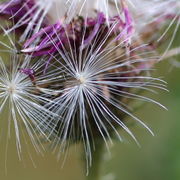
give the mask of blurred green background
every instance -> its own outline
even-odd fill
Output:
[[[110,148],[111,156],[107,153],[104,153],[104,156],[101,170],[102,180],[180,180],[180,69],[178,68],[172,67],[168,61],[160,62],[156,68],[155,77],[163,77],[163,80],[168,81],[168,88],[170,92],[161,92],[157,95],[151,96],[155,99],[160,102],[168,108],[168,112],[162,109],[153,104],[148,103],[137,111],[136,115],[146,122],[152,129],[155,134],[153,138],[144,128],[135,126],[131,128],[142,146],[139,147],[128,137],[122,132],[124,135],[124,142],[122,143],[115,141],[113,146]],[[85,170],[83,169],[81,159],[82,151],[80,146],[71,147],[64,165],[63,164],[63,160],[57,161],[56,155],[49,151],[42,156],[36,154],[31,146],[29,146],[29,151],[32,156],[32,162],[25,151],[21,162],[18,158],[15,144],[12,140],[8,147],[8,152],[7,159],[5,156],[4,147],[1,147],[5,144],[0,144],[1,148],[0,161],[0,180],[85,180]],[[177,34],[176,42],[180,43],[180,36]],[[180,59],[177,55],[176,59]]]

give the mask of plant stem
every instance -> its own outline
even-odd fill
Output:
[[[102,160],[104,152],[104,141],[101,139],[96,139],[95,142],[95,148],[96,146],[95,150],[92,150],[92,165],[89,170],[89,173],[87,177],[87,180],[100,180],[100,173]]]

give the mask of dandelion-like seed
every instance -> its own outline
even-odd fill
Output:
[[[15,133],[16,144],[18,152],[19,158],[22,151],[21,145],[21,141],[26,141],[25,133],[28,135],[36,151],[40,153],[43,147],[40,140],[42,138],[48,140],[48,133],[51,133],[50,124],[47,124],[47,119],[54,117],[53,113],[52,113],[43,107],[43,103],[50,101],[45,97],[38,95],[38,89],[33,85],[32,81],[29,77],[33,77],[33,74],[26,75],[25,72],[33,72],[25,69],[29,67],[29,59],[30,58],[26,57],[23,63],[21,61],[17,55],[13,55],[13,58],[11,58],[11,65],[5,65],[2,59],[0,59],[0,109],[1,123],[7,124],[7,140],[14,135],[11,135],[11,131]],[[5,133],[4,128],[1,125],[1,135]],[[38,69],[36,65],[34,64],[33,68]],[[3,114],[7,112],[7,115]],[[14,128],[11,126],[14,125]]]
[[[165,83],[157,78],[153,78],[150,76],[146,76],[159,57],[153,52],[145,53],[149,46],[145,44],[143,45],[131,44],[128,49],[127,42],[131,37],[120,28],[119,19],[114,20],[109,26],[104,16],[101,12],[98,16],[90,21],[79,16],[66,26],[56,24],[43,29],[32,37],[25,45],[26,49],[21,50],[25,53],[33,54],[36,58],[44,54],[47,60],[45,74],[53,68],[61,74],[55,79],[56,83],[49,84],[50,89],[54,89],[51,102],[46,104],[45,107],[54,113],[58,114],[59,118],[54,119],[55,129],[54,133],[57,137],[54,142],[56,149],[61,143],[60,152],[71,142],[83,141],[88,167],[92,162],[92,153],[94,138],[102,138],[108,147],[108,140],[112,143],[112,134],[116,134],[121,141],[122,139],[118,131],[119,126],[123,129],[138,143],[135,137],[124,121],[124,117],[127,115],[131,117],[136,121],[145,127],[153,134],[152,132],[141,120],[134,116],[130,110],[129,103],[130,100],[138,99],[144,101],[152,102],[162,107],[161,104],[147,97],[135,93],[140,90],[146,90],[154,92],[153,88],[165,89]],[[39,38],[40,42],[33,48],[28,46],[35,38]],[[48,47],[49,52],[45,51]],[[84,22],[85,26],[82,25]]]

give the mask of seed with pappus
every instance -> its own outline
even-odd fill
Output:
[[[48,123],[48,119],[52,119],[56,116],[42,105],[42,104],[50,102],[47,96],[39,95],[39,90],[37,86],[40,79],[40,84],[45,84],[45,79],[37,74],[36,79],[36,86],[31,82],[35,80],[34,78],[33,69],[29,69],[29,56],[22,60],[22,56],[21,58],[17,55],[13,54],[6,65],[0,57],[0,115],[1,123],[1,127],[0,134],[7,138],[7,140],[13,137],[12,132],[15,132],[16,145],[17,147],[19,157],[21,156],[22,150],[21,142],[26,142],[25,135],[28,135],[30,139],[33,146],[38,153],[42,151],[43,147],[40,139],[48,140],[48,135],[51,133],[52,129],[50,121]],[[36,72],[40,72],[42,66],[40,62],[33,64],[32,67]],[[29,75],[31,78],[30,80]]]
[[[91,154],[94,138],[101,137],[108,147],[107,139],[112,143],[111,137],[114,132],[120,140],[122,139],[118,131],[119,126],[125,130],[137,142],[136,138],[124,122],[124,117],[129,116],[146,128],[153,134],[151,130],[139,119],[132,114],[130,104],[133,100],[137,99],[143,101],[152,102],[162,107],[161,104],[147,97],[139,95],[137,91],[146,90],[154,92],[153,88],[165,89],[165,84],[159,79],[154,78],[148,75],[159,57],[151,50],[150,52],[151,47],[145,44],[138,44],[138,42],[128,43],[130,37],[128,36],[127,31],[123,32],[123,24],[119,23],[119,18],[115,17],[111,19],[111,24],[108,25],[105,17],[103,13],[98,13],[96,18],[85,19],[82,17],[78,17],[68,24],[64,25],[59,23],[43,29],[26,42],[24,52],[39,58],[43,55],[46,62],[45,75],[54,69],[60,73],[54,82],[48,84],[48,88],[54,91],[52,95],[52,101],[44,106],[60,117],[54,120],[56,138],[54,142],[55,147],[58,148],[57,144],[61,144],[60,151],[70,142],[83,141],[86,154],[89,165],[91,165]],[[28,47],[36,39],[40,39],[36,46],[32,47]]]

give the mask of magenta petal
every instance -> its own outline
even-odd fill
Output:
[[[38,24],[38,21],[43,14],[44,13],[43,10],[40,12],[39,13],[37,2],[34,0],[12,0],[2,3],[0,3],[0,17],[3,18],[7,19],[8,21],[12,22],[12,28],[10,28],[10,32],[14,30],[16,31],[14,32],[19,32],[21,36],[20,39],[21,42],[30,37],[34,32],[37,26],[41,28],[47,26],[48,23],[49,25],[48,17],[47,19],[46,15],[41,23],[42,24]],[[33,19],[33,18],[37,16],[37,18],[32,22],[34,23],[30,23]]]
[[[89,35],[89,37],[85,40],[82,48],[84,48],[89,44],[90,44],[92,40],[93,40],[97,33],[99,29],[101,24],[102,24],[106,21],[105,17],[103,13],[99,13],[98,16],[96,24],[95,24],[93,32]],[[90,24],[93,22],[90,23],[89,21],[88,24]]]
[[[11,1],[3,3],[0,6],[0,16],[7,15],[10,17],[13,16],[15,20],[22,18],[27,12],[28,10],[32,8],[35,4],[34,0],[13,0],[13,1],[11,0]]]
[[[48,41],[50,41],[53,36],[54,35],[59,32],[62,28],[62,26],[60,22],[57,23],[53,25],[51,25],[41,29],[38,33],[34,34],[30,39],[26,41],[24,45],[24,50],[23,48],[22,52],[30,53],[43,50],[43,49],[50,48],[52,47],[52,43],[49,43],[48,45]],[[31,46],[36,39],[38,39],[39,38],[43,40],[38,43],[40,44],[34,45],[36,47],[31,47]],[[48,54],[48,53],[49,52],[45,53]],[[41,52],[40,54],[42,54]]]

